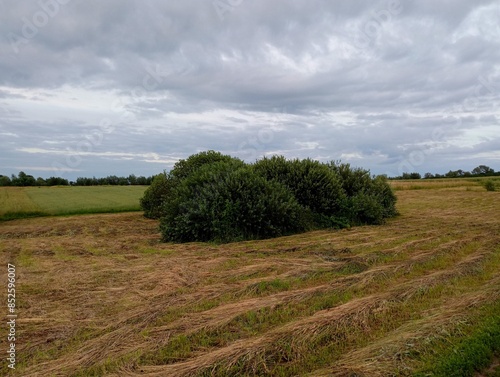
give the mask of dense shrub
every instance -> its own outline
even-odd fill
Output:
[[[333,172],[339,177],[341,184],[342,188],[348,197],[351,197],[362,191],[366,188],[370,186],[372,179],[370,175],[369,171],[359,168],[352,168],[349,164],[337,162],[331,162],[326,164],[332,172]]]
[[[207,151],[192,155],[186,160],[182,159],[175,164],[171,172],[167,174],[166,173],[160,174],[154,178],[150,186],[146,191],[140,202],[142,208],[145,212],[145,217],[152,218],[160,218],[164,213],[164,208],[163,204],[165,199],[172,191],[175,186],[179,185],[182,180],[188,177],[199,169],[204,165],[222,161],[234,161],[244,166],[243,162],[238,159],[213,151]]]
[[[329,217],[340,215],[341,206],[345,198],[338,176],[331,171],[325,164],[310,159],[298,160],[287,160],[282,156],[275,156],[271,158],[264,158],[256,162],[253,166],[254,170],[260,175],[266,179],[276,181],[286,186],[293,194],[300,204],[308,208],[314,213]]]
[[[351,224],[382,224],[386,218],[395,216],[397,213],[395,206],[396,202],[396,198],[384,175],[372,178],[369,171],[358,168],[353,168],[348,164],[331,162],[326,165],[339,176],[342,188],[346,195],[346,199],[343,204],[343,214],[347,218]]]
[[[485,182],[484,183],[484,187],[485,187],[487,191],[495,191],[496,189],[495,184],[493,180],[489,180]]]
[[[171,172],[172,178],[176,180],[180,180],[186,178],[204,165],[213,163],[218,162],[224,162],[237,161],[243,164],[242,160],[226,155],[224,155],[218,152],[210,150],[205,152],[201,152],[190,156],[186,160],[182,159],[175,164]]]
[[[143,196],[140,201],[141,208],[144,210],[145,217],[152,218],[157,218],[161,217],[161,213],[163,206],[163,202],[165,198],[170,192],[170,185],[171,187],[169,176],[165,173],[161,173],[153,178],[151,185],[147,188]]]
[[[306,223],[304,219],[304,210],[289,191],[277,182],[270,182],[257,175],[251,168],[237,161],[219,161],[201,167],[179,183],[174,189],[171,196],[164,202],[164,215],[161,219],[160,227],[164,240],[178,242],[215,240],[221,242],[249,239],[261,239],[299,232],[306,230]]]
[[[266,158],[249,165],[238,159],[212,151],[198,153],[178,162],[170,173],[157,176],[141,201],[146,216],[160,219],[160,227],[164,241],[184,242],[193,241],[215,241],[224,242],[249,239],[259,239],[301,232],[310,229],[339,228],[357,224],[379,224],[396,213],[395,205],[396,199],[385,178],[381,177],[371,178],[369,171],[351,168],[348,164],[322,163],[310,159],[300,160],[287,160],[283,157]]]

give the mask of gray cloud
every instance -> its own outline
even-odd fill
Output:
[[[421,172],[448,169],[472,169],[471,163],[484,163],[498,169],[499,154],[500,32],[500,5],[495,1],[339,1],[315,0],[307,2],[296,0],[217,2],[196,0],[185,2],[110,0],[105,2],[76,0],[45,0],[29,2],[0,1],[0,117],[1,175],[33,166],[32,174],[51,175],[50,170],[67,176],[121,174],[151,174],[171,167],[175,160],[205,149],[216,149],[250,160],[266,154],[281,153],[289,157],[311,157],[324,160],[341,158],[379,173],[398,174],[402,166]]]

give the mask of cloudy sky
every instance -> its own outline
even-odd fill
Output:
[[[177,160],[208,148],[252,161],[264,155],[281,154],[293,159],[309,157],[323,161],[340,160],[369,169],[375,174],[399,175],[402,171],[437,172],[460,169],[469,170],[482,163],[500,171],[500,1],[482,0],[393,0],[389,1],[339,0],[180,0],[176,1],[88,0],[0,0],[0,174],[25,173],[45,177],[56,175],[72,179],[79,176],[150,175],[169,169]]]

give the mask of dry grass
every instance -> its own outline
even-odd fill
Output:
[[[17,267],[18,340],[17,345],[18,366],[12,376],[207,376],[248,375],[373,376],[408,375],[421,365],[421,356],[439,340],[461,331],[478,316],[483,308],[500,300],[500,202],[499,193],[443,187],[438,189],[398,191],[400,216],[381,226],[362,227],[339,231],[321,231],[276,239],[222,245],[204,244],[161,244],[156,221],[146,220],[138,213],[96,215],[18,220],[0,224],[1,264],[14,263]],[[5,362],[0,371],[7,374]]]

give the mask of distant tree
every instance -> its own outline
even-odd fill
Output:
[[[35,186],[36,184],[36,179],[31,175],[27,175],[25,172],[21,171],[21,173],[20,171],[16,180],[16,186]]]
[[[472,172],[473,175],[493,175],[495,171],[491,168],[485,165],[479,165],[479,166],[473,169]]]
[[[80,186],[86,186],[86,182],[87,178],[82,177],[78,177],[75,182],[75,185]]]
[[[20,183],[23,183],[26,179],[27,175],[24,171],[20,171],[18,174],[18,179]]]
[[[121,177],[114,175],[98,178],[94,177],[90,178],[82,177],[77,178],[75,182],[71,185],[83,186],[106,185],[150,185],[154,177],[147,177],[141,176],[137,177],[133,174],[126,177]]]
[[[137,185],[137,178],[134,174],[130,174],[132,175],[129,175],[127,179],[128,183],[128,184],[133,185]]]
[[[46,186],[47,184],[45,180],[43,178],[39,177],[36,180],[35,185],[38,186]]]
[[[414,179],[421,179],[421,175],[419,173],[415,172],[409,173],[405,172],[401,174],[403,175],[400,177],[405,180]]]
[[[432,173],[428,172],[424,174],[424,178],[426,179],[430,179],[434,178],[434,175]]]
[[[46,180],[47,185],[52,186],[56,186],[60,185],[64,186],[69,185],[68,179],[67,181],[66,179],[59,177],[51,177]]]
[[[129,185],[129,182],[127,178],[123,177],[119,177],[118,180],[118,185]]]
[[[118,185],[120,182],[120,178],[114,175],[112,176],[108,176],[107,179],[107,184],[110,185]]]
[[[7,176],[0,175],[0,186],[10,186],[12,184],[11,179]]]

